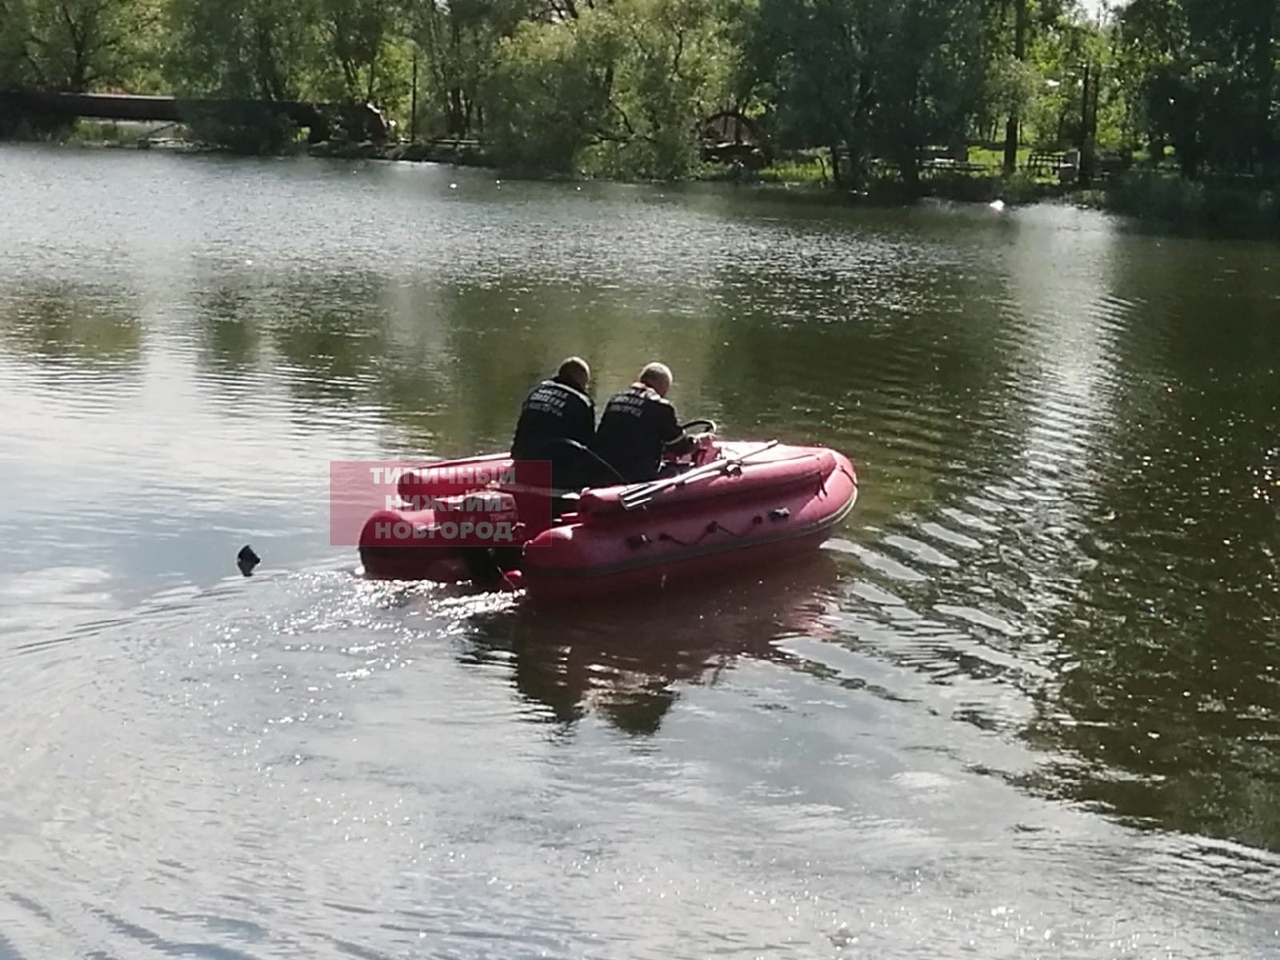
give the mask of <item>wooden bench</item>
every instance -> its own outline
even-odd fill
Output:
[[[1032,151],[1029,156],[1024,168],[1031,176],[1058,176],[1061,169],[1066,163],[1066,153],[1061,151]]]

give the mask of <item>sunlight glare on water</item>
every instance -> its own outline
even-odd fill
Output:
[[[861,210],[737,190],[521,183],[427,165],[248,160],[5,146],[0,152],[0,678],[0,960],[61,956],[328,957],[1274,957],[1280,949],[1280,805],[1275,497],[1277,411],[1274,247],[1145,237],[1094,213],[1057,208]],[[354,550],[328,543],[328,461],[466,454],[505,446],[523,392],[571,352],[589,357],[602,399],[655,357],[675,367],[680,414],[715,418],[728,436],[832,444],[859,466],[859,509],[819,556],[732,582],[551,616],[513,596],[360,581]],[[234,554],[250,542],[264,561],[251,579],[235,574]]]

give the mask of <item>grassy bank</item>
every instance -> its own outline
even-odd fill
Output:
[[[1117,214],[1154,231],[1178,234],[1280,239],[1280,192],[1273,186],[1234,179],[1186,180],[1169,171],[1137,170],[1113,176],[1087,189],[1049,177],[1034,177],[1021,171],[1008,178],[999,172],[999,156],[978,157],[990,173],[934,171],[926,173],[912,189],[891,171],[879,176],[871,175],[860,192],[836,188],[825,154],[794,155],[757,171],[728,173],[721,167],[705,176],[713,181],[730,179],[763,187],[785,187],[792,196],[816,195],[829,201],[834,196],[883,203],[909,203],[926,198],[986,204],[998,199],[1015,206],[1043,202],[1064,202]],[[1025,164],[1027,150],[1023,149],[1019,163]]]
[[[789,156],[757,171],[745,171],[719,167],[703,171],[698,178],[716,181],[729,180],[745,184],[786,187],[793,191],[817,191],[828,197],[834,193],[881,202],[909,203],[922,198],[946,199],[960,202],[989,203],[1000,198],[1008,203],[1024,204],[1069,196],[1073,188],[1061,186],[1056,179],[1037,177],[1021,172],[1006,177],[1000,171],[999,162],[984,164],[985,172],[962,172],[939,169],[926,170],[915,185],[907,185],[893,167],[872,168],[858,190],[836,186],[827,156],[819,151]]]

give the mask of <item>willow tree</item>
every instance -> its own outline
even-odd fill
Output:
[[[620,55],[617,36],[599,20],[590,14],[564,23],[521,23],[513,35],[499,43],[495,68],[485,85],[485,101],[489,106],[486,135],[498,159],[504,166],[548,172],[573,172],[583,151],[603,125],[609,108],[616,62]]]
[[[585,167],[596,173],[625,178],[672,179],[686,175],[697,161],[697,123],[723,101],[727,91],[733,52],[719,0],[615,0],[589,9],[578,7],[576,17],[524,23],[499,49],[497,68],[485,92],[490,115],[486,130],[500,157],[517,164],[564,172]]]
[[[612,175],[675,180],[687,174],[698,161],[697,127],[700,121],[724,102],[729,87],[733,50],[726,28],[726,7],[717,0],[617,0],[591,15],[604,20],[617,40],[618,57],[615,62],[606,119],[588,150],[588,162],[601,172]]]
[[[30,34],[30,6],[27,0],[0,0],[0,19],[6,26],[0,33],[0,89],[14,88],[26,85],[29,81],[31,68],[29,60],[28,38]]]

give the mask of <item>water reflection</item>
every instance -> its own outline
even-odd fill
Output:
[[[1053,642],[1055,677],[1033,696],[1036,714],[1020,736],[1053,758],[1018,782],[1038,792],[1075,800],[1132,820],[1280,849],[1280,822],[1274,817],[1278,771],[1267,745],[1279,734],[1275,564],[1266,531],[1275,529],[1275,513],[1257,496],[1257,463],[1265,457],[1276,422],[1276,393],[1256,377],[1275,363],[1275,347],[1255,348],[1261,317],[1254,298],[1230,315],[1228,333],[1220,316],[1210,319],[1198,249],[1181,247],[1167,257],[1139,256],[1131,247],[1106,259],[1112,271],[1110,294],[1090,307],[1098,334],[1071,346],[1059,388],[1077,392],[1073,402],[1042,398],[1032,411],[1050,414],[1060,436],[1071,438],[1067,459],[1038,452],[1039,470],[1058,497],[1044,506],[1063,535],[1053,558],[1061,568],[1029,593],[1041,602],[1035,630]],[[1031,352],[1029,362],[1042,362],[1056,353],[1051,339]],[[1056,305],[1056,317],[1071,316],[1071,311]]]
[[[819,554],[762,577],[709,582],[692,592],[627,598],[606,611],[597,609],[582,613],[536,611],[522,606],[474,618],[469,624],[467,658],[479,662],[510,662],[515,686],[522,696],[546,709],[541,718],[569,728],[595,711],[618,730],[635,735],[653,735],[678,700],[680,685],[714,685],[741,657],[778,663],[797,663],[796,658],[778,649],[778,641],[794,635],[820,637],[831,633],[821,621],[829,597],[838,589],[838,566],[831,556]]]
[[[834,444],[855,459],[863,483],[860,506],[827,557],[760,582],[557,620],[518,607],[475,617],[425,617],[415,671],[460,629],[479,689],[501,700],[507,674],[532,715],[580,747],[596,725],[660,744],[695,687],[781,665],[792,692],[821,685],[845,734],[847,692],[871,689],[903,719],[942,718],[919,737],[942,757],[954,738],[981,736],[1020,756],[1029,745],[1043,762],[1015,780],[1031,795],[1066,799],[1150,824],[1280,849],[1275,751],[1278,693],[1276,501],[1280,493],[1280,340],[1273,335],[1280,280],[1271,249],[1126,237],[1094,214],[1039,209],[994,217],[980,209],[829,210],[712,191],[494,183],[486,174],[419,168],[110,158],[111,191],[100,167],[77,155],[54,182],[36,162],[22,174],[40,187],[5,197],[17,209],[40,191],[57,209],[7,219],[0,259],[0,370],[7,420],[0,428],[0,562],[28,576],[4,596],[37,629],[58,629],[66,591],[35,601],[56,570],[84,571],[83,608],[153,588],[156,578],[221,575],[245,541],[262,548],[266,566],[311,563],[327,548],[324,512],[328,458],[465,454],[506,444],[522,394],[570,352],[590,359],[601,399],[656,355],[675,366],[680,413],[716,418],[729,434]],[[756,731],[759,688],[745,682],[723,701],[725,728]],[[394,691],[384,702],[387,740],[414,740],[425,725],[398,712]],[[81,244],[68,243],[65,224],[92,202],[111,206]],[[494,741],[537,735],[496,708],[486,730]],[[821,755],[832,743],[796,713],[793,743]],[[431,721],[446,730],[460,694],[439,687]],[[242,626],[246,645],[269,652],[277,635],[256,620]],[[347,608],[346,586],[325,585],[307,606]],[[175,627],[175,646],[202,649],[207,629]],[[929,844],[945,849],[961,828],[931,821]],[[767,747],[746,740],[734,769],[760,764]],[[331,767],[344,790],[361,779],[342,758]],[[911,765],[890,736],[884,769]],[[165,214],[147,217],[121,199],[133,193]],[[214,674],[206,695],[223,699],[234,681]],[[33,678],[20,710],[53,691]],[[69,651],[58,669],[95,674]],[[838,771],[827,786],[847,802]]]
[[[144,339],[142,322],[133,307],[131,290],[118,288],[44,283],[23,285],[5,290],[0,298],[0,343],[6,351],[46,363],[69,363],[82,372],[96,377],[121,380],[136,376],[143,356]]]
[[[238,313],[230,301],[222,300],[205,313],[207,320],[205,334],[204,354],[200,361],[209,368],[217,370],[221,375],[231,375],[256,366],[260,362],[261,344],[258,332],[252,323],[246,322]]]
[[[444,288],[398,283],[377,276],[355,275],[321,281],[277,277],[263,285],[234,270],[202,280],[195,294],[202,345],[198,358],[203,378],[237,387],[246,370],[265,356],[275,367],[276,376],[297,400],[347,413],[356,407],[403,430],[398,442],[404,453],[462,455],[507,444],[523,394],[569,354],[585,354],[596,373],[592,391],[600,400],[629,381],[643,362],[662,355],[676,368],[680,408],[706,415],[700,390],[705,381],[706,336],[656,318],[636,318],[635,293],[616,290],[585,299],[579,291],[552,285]]]
[[[1118,422],[1115,467],[1099,478],[1098,500],[1108,508],[1106,521],[1094,524],[1086,541],[1096,566],[1082,577],[1076,600],[1055,625],[1070,659],[1025,735],[1038,746],[1074,758],[1069,768],[1051,769],[1032,782],[1040,788],[1113,809],[1128,818],[1280,849],[1280,769],[1272,745],[1280,735],[1280,633],[1280,583],[1273,546],[1277,520],[1273,505],[1257,496],[1258,466],[1273,447],[1277,392],[1250,377],[1225,376],[1204,359],[1227,352],[1242,367],[1245,358],[1220,346],[1220,329],[1211,330],[1202,317],[1171,311],[1162,319],[1173,331],[1163,379],[1134,385],[1133,392],[1146,394],[1142,415]],[[1256,319],[1243,314],[1237,332],[1246,343]]]

